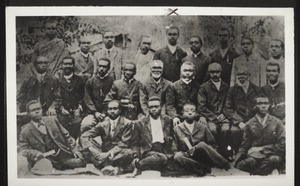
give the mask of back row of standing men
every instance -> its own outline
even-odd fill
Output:
[[[166,30],[168,45],[153,54],[150,49],[151,37],[142,35],[139,50],[132,61],[128,61],[124,52],[114,46],[115,37],[113,32],[105,32],[103,36],[104,47],[92,55],[89,51],[91,41],[81,38],[79,43],[81,50],[72,57],[68,56],[62,58],[61,66],[50,60],[48,56],[43,54],[43,50],[48,47],[58,45],[60,41],[55,36],[55,23],[47,23],[46,28],[49,38],[46,44],[36,46],[32,70],[35,74],[24,82],[20,90],[18,97],[19,108],[21,112],[25,110],[25,105],[32,100],[39,100],[45,115],[56,115],[59,121],[70,133],[74,138],[78,138],[83,133],[90,130],[100,122],[104,120],[107,114],[107,104],[113,100],[119,100],[122,106],[122,116],[128,120],[139,120],[149,113],[148,99],[157,95],[163,107],[163,112],[172,118],[174,126],[178,125],[185,119],[183,106],[188,103],[195,104],[198,115],[197,120],[201,123],[207,125],[218,144],[220,154],[230,161],[229,146],[237,153],[242,141],[242,130],[247,122],[255,115],[256,99],[261,93],[268,97],[270,105],[269,113],[284,122],[285,116],[285,87],[283,81],[284,63],[283,52],[284,46],[281,40],[271,40],[270,47],[271,58],[267,62],[253,51],[254,43],[251,38],[242,38],[241,43],[243,54],[239,56],[229,45],[229,32],[225,29],[220,29],[218,33],[220,48],[214,51],[208,56],[200,50],[203,44],[201,38],[193,35],[190,39],[191,56],[189,55],[176,44],[179,36],[179,28],[172,26]],[[55,56],[64,51],[56,51]],[[53,73],[48,73],[49,69]]]

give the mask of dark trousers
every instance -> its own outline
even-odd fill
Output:
[[[65,116],[60,114],[58,114],[57,117],[59,121],[62,125],[69,133],[74,139],[77,139],[80,135],[80,128],[82,120],[82,117],[80,116],[73,116],[69,115]]]
[[[271,174],[274,169],[278,168],[278,167],[282,161],[282,159],[281,157],[276,155],[274,155],[261,159],[257,159],[249,156],[237,163],[237,168],[243,171],[249,172],[250,174],[257,175],[267,175]]]
[[[136,164],[137,168],[141,170],[160,170],[166,165],[167,161],[168,160],[166,155],[162,153],[154,151],[150,151],[146,153],[145,153],[144,157]]]

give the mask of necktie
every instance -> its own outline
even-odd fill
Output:
[[[110,57],[110,50],[107,51],[108,57]]]
[[[114,134],[115,128],[115,123],[114,120],[111,124],[111,136],[115,135]]]

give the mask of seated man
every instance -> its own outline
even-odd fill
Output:
[[[82,104],[84,93],[84,79],[80,76],[76,75],[74,72],[75,62],[73,57],[64,57],[62,60],[62,73],[59,77],[57,81],[57,88],[55,92],[55,98],[57,103],[57,117],[60,122],[68,131],[73,138],[77,139],[80,134],[80,126],[82,119],[83,113]]]
[[[109,102],[107,110],[107,116],[104,121],[100,122],[96,126],[82,134],[79,142],[82,148],[87,160],[91,162],[100,169],[102,169],[105,167],[112,166],[117,169],[117,173],[122,173],[124,169],[129,168],[134,157],[135,153],[129,147],[129,143],[132,136],[132,123],[125,123],[124,117],[120,116],[121,112],[121,104],[118,100],[113,100]]]
[[[174,127],[175,138],[176,140],[178,152],[177,151],[173,159],[177,162],[188,171],[190,171],[200,176],[203,176],[207,173],[211,173],[211,167],[214,166],[228,170],[230,166],[226,159],[225,159],[215,150],[217,146],[212,134],[206,126],[201,124],[195,120],[196,112],[196,106],[191,103],[186,103],[183,108],[184,121],[178,125]]]
[[[42,117],[42,109],[40,103],[36,100],[31,100],[26,106],[27,112],[30,118],[31,118],[31,122],[25,125],[24,126],[20,134],[19,147],[18,152],[27,158],[29,162],[32,166],[39,160],[46,157],[49,151],[56,151],[51,154],[55,154],[47,157],[52,163],[54,168],[59,169],[72,169],[78,167],[83,167],[87,164],[82,158],[82,156],[77,149],[75,141],[69,134],[65,128],[61,125],[55,117],[51,116],[46,117]],[[18,165],[22,165],[22,162],[19,162]]]
[[[123,78],[114,81],[112,86],[104,101],[104,102],[108,102],[112,100],[120,100],[121,103],[123,108],[122,109],[122,114],[126,119],[131,120],[136,120],[141,112],[140,104],[139,99],[139,91],[141,84],[139,81],[134,78],[134,76],[136,73],[136,68],[135,64],[131,63],[127,63],[123,66],[122,70]]]
[[[153,96],[149,98],[148,103],[149,114],[145,117],[140,118],[137,122],[135,126],[135,134],[138,136],[135,141],[140,150],[140,157],[136,159],[134,166],[139,170],[161,170],[166,165],[168,158],[173,157],[173,149],[176,148],[175,144],[174,139],[171,132],[172,123],[172,119],[168,116],[161,114],[161,102],[159,96]]]
[[[249,172],[250,174],[259,175],[266,175],[271,174],[274,169],[281,163],[284,157],[285,153],[285,129],[281,121],[268,113],[269,106],[269,99],[263,95],[256,98],[256,103],[255,108],[257,112],[255,116],[248,121],[243,131],[244,133],[244,138],[241,146],[235,160],[235,165],[238,169]]]

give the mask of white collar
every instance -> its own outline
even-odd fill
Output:
[[[63,75],[63,77],[64,77],[66,81],[70,81],[70,80],[73,76],[74,73],[69,74],[71,75]]]
[[[108,75],[108,73],[105,74],[105,76],[101,77],[98,72],[97,75],[100,79],[105,79]]]
[[[172,54],[174,54],[177,48],[177,45],[173,46],[169,44],[167,44],[167,45],[170,50]]]
[[[191,133],[192,133],[195,125],[195,121],[191,124],[190,124],[185,121],[184,120],[184,125],[187,127],[190,132]]]
[[[110,121],[111,124],[115,124],[116,125],[117,124],[120,117],[121,116],[117,116],[119,117],[114,120],[108,117]]]
[[[264,118],[262,118],[257,114],[256,113],[256,117],[261,125],[264,126],[265,126],[266,121],[268,116],[268,113],[267,113]]]
[[[271,61],[278,62],[284,62],[284,57],[281,55],[279,59],[276,59],[272,57],[268,60],[270,61],[273,62]]]
[[[46,74],[46,72],[42,73],[44,74],[36,73],[36,74],[38,82],[42,82]]]
[[[182,78],[180,79],[187,85],[191,83],[193,81],[191,80],[186,80]]]
[[[247,93],[250,83],[250,81],[247,81],[243,84],[241,84],[238,80],[237,82],[238,86],[242,87],[245,93]]]
[[[197,57],[202,53],[201,50],[196,54],[192,53],[193,57],[196,58]]]
[[[80,50],[81,55],[85,58],[88,58],[89,56],[89,52],[86,54],[81,51]]]
[[[151,77],[156,84],[159,84],[161,82],[161,78],[160,77],[158,81],[157,81],[152,77]]]
[[[274,84],[271,84],[268,80],[268,83],[271,87],[273,89],[273,91],[278,84],[279,84],[279,80],[276,80],[278,81]]]
[[[216,82],[215,82],[212,80],[211,80],[214,85],[216,86],[217,90],[220,90],[221,82],[222,81]]]
[[[134,78],[130,79],[129,82],[128,80],[129,84],[133,82],[134,80]],[[122,78],[124,82],[126,82],[125,77],[124,79],[124,75]]]
[[[223,58],[225,56],[229,49],[229,45],[228,47],[224,49],[220,48],[220,52]]]

